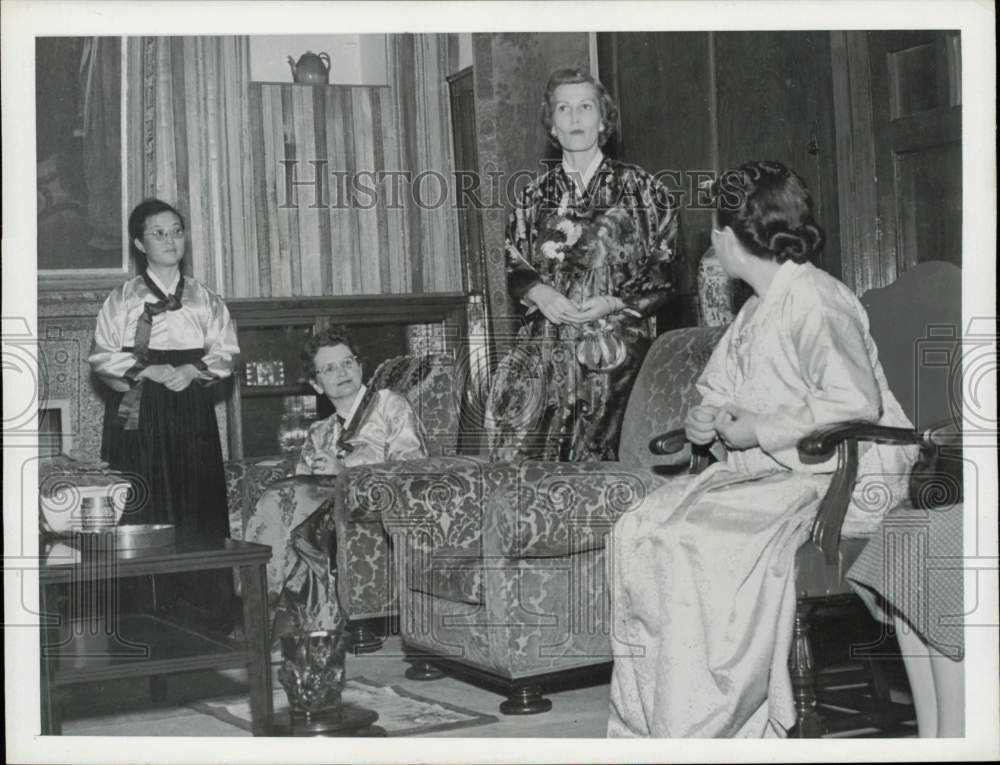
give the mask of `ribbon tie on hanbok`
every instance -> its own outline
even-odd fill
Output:
[[[168,296],[154,283],[147,273],[143,271],[142,278],[148,289],[158,298],[158,302],[146,303],[142,314],[138,320],[133,350],[138,362],[143,366],[148,365],[148,353],[152,327],[153,317],[168,311],[179,310],[182,306],[181,302],[185,281],[181,273],[175,292]],[[140,378],[124,395],[118,408],[118,418],[124,420],[124,430],[137,430],[143,383]]]
[[[342,415],[335,413],[341,430],[336,442],[337,458],[341,459],[354,450],[355,446],[347,441],[353,437],[367,416],[368,410],[374,402],[377,391],[372,387],[368,387],[362,400],[355,411],[355,415],[349,426],[345,427],[346,421]]]

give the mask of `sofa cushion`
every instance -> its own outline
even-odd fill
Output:
[[[432,556],[419,558],[425,563],[417,570],[412,567],[407,578],[412,590],[455,602],[474,604],[483,604],[483,571],[484,561],[480,555],[469,555],[469,551],[461,548],[438,548]]]
[[[620,515],[636,508],[664,479],[645,468],[631,469],[619,462],[592,462],[570,463],[525,461],[503,467],[509,474],[501,486],[501,501],[490,505],[483,538],[491,541],[484,554],[512,558],[561,557],[604,548],[608,534]]]
[[[248,519],[252,515],[263,492],[273,483],[294,473],[297,454],[283,454],[270,457],[261,457],[242,460],[233,460],[225,462],[225,473],[227,488],[227,499],[231,539],[243,540]]]
[[[619,454],[620,461],[629,465],[681,465],[690,462],[690,446],[673,455],[657,456],[651,454],[648,447],[651,439],[665,432],[682,427],[687,411],[701,401],[695,383],[726,328],[726,326],[684,328],[668,332],[658,337],[652,345],[633,386],[623,423]]]
[[[415,567],[409,581],[427,581],[422,589],[432,591],[439,587],[457,598],[474,598],[478,585],[464,582],[463,577],[444,568],[436,578],[443,582],[438,585],[431,584],[432,558],[444,549],[446,558],[462,556],[479,561],[483,526],[482,517],[487,478],[483,473],[487,464],[484,460],[468,457],[438,457],[421,460],[354,467],[342,473],[338,479],[337,529],[344,532],[337,549],[338,569],[351,573],[338,579],[341,601],[355,618],[372,613],[380,599],[395,597],[396,576],[389,568],[389,561],[368,560],[366,556],[388,532],[393,546],[408,545],[415,551],[406,564]],[[458,577],[455,583],[447,581],[450,576]],[[366,560],[363,566],[356,565],[359,559]]]

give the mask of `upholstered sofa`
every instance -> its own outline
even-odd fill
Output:
[[[593,679],[605,673],[610,660],[608,587],[605,578],[605,542],[616,519],[674,473],[685,470],[691,457],[687,449],[665,457],[650,454],[649,440],[664,431],[681,426],[684,413],[698,400],[694,383],[724,327],[679,329],[662,335],[654,343],[636,381],[624,421],[619,461],[595,463],[491,462],[482,457],[437,457],[426,460],[353,468],[338,479],[338,528],[383,526],[390,535],[398,587],[400,632],[413,665],[409,677],[440,677],[440,668],[501,685],[509,697],[500,708],[510,714],[542,712],[550,706],[541,691],[580,673]]]

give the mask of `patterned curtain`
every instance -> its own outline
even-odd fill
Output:
[[[447,76],[451,71],[449,57],[449,34],[401,34],[387,36],[387,72],[394,125],[386,125],[398,135],[398,158],[386,158],[386,165],[409,171],[414,182],[411,194],[404,195],[404,204],[408,205],[409,224],[406,228],[412,292],[463,291],[463,281],[456,204],[449,94]]]
[[[141,60],[141,92],[134,94],[133,107],[142,111],[141,186],[130,191],[133,206],[142,197],[156,196],[176,205],[188,217],[189,241],[188,265],[192,275],[223,295],[235,297],[254,294],[246,268],[234,268],[234,261],[256,260],[256,235],[252,214],[252,168],[249,135],[249,40],[245,37],[146,37],[130,42],[141,47],[134,58]]]

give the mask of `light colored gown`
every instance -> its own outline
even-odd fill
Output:
[[[783,735],[796,721],[787,664],[795,607],[794,561],[834,470],[836,461],[804,466],[797,457],[796,442],[820,425],[859,418],[901,428],[910,424],[888,387],[861,303],[846,286],[814,266],[789,262],[781,266],[763,300],[752,296],[723,337],[697,383],[706,405],[737,407],[765,415],[757,432],[759,447],[730,453],[699,475],[678,477],[648,497],[638,509],[621,517],[614,528],[608,572],[612,582],[614,666],[608,736],[707,737]],[[872,534],[885,512],[906,497],[907,475],[916,455],[914,447],[861,446],[859,476],[845,524],[846,536]]]

